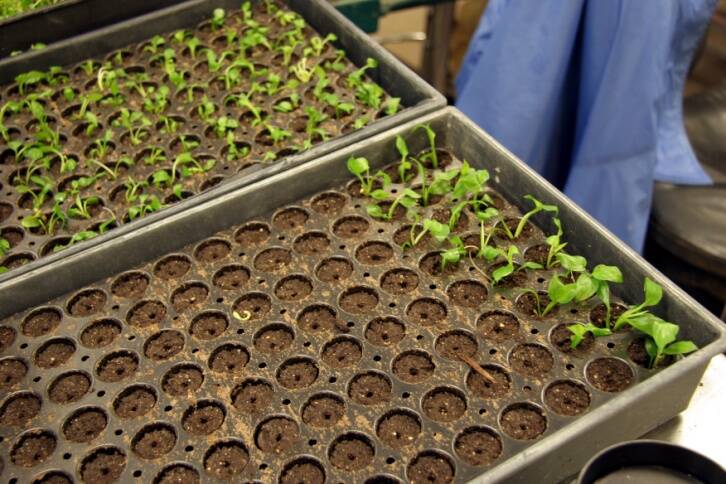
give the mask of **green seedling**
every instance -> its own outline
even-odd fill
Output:
[[[290,68],[290,71],[296,76],[299,81],[303,83],[307,83],[311,80],[313,75],[315,71],[314,68],[308,67],[308,59],[303,58]]]
[[[530,218],[540,212],[545,211],[557,215],[559,209],[557,206],[545,204],[535,198],[531,195],[525,195],[524,198],[530,201],[534,204],[534,208],[523,215],[520,219],[513,233],[505,222],[500,225],[507,237],[511,240],[517,239],[523,231]]]
[[[453,169],[443,172],[439,172],[434,175],[434,179],[428,184],[425,172],[425,168],[422,163],[416,161],[417,168],[419,176],[422,182],[421,189],[421,201],[423,206],[428,206],[432,196],[443,195],[452,191],[451,181],[459,175],[460,171],[459,169]]]
[[[323,101],[329,105],[334,109],[336,119],[338,119],[353,112],[355,108],[354,104],[348,102],[342,101],[336,95],[328,93],[323,93]]]
[[[408,159],[410,153],[406,142],[402,136],[398,135],[396,137],[395,146],[401,157],[398,166],[398,171],[399,177],[402,183],[405,183],[413,177],[413,173],[408,174],[411,170],[413,165]]]
[[[583,341],[587,333],[591,333],[594,337],[600,337],[612,335],[612,331],[608,328],[601,328],[591,323],[586,324],[579,324],[569,325],[568,329],[572,334],[570,337],[570,346],[574,349]]]
[[[128,215],[129,220],[133,220],[162,209],[163,205],[155,195],[141,194],[138,198],[138,204],[129,208]]]
[[[367,58],[365,65],[349,74],[347,77],[346,81],[349,88],[356,89],[363,85],[363,78],[367,70],[373,69],[378,67],[378,61],[372,58]]]
[[[347,168],[360,182],[361,186],[360,193],[366,196],[370,196],[373,190],[374,184],[378,181],[384,189],[390,184],[390,177],[384,172],[380,170],[373,175],[370,174],[370,168],[368,160],[362,157],[352,157],[347,160]]]
[[[223,116],[217,118],[214,124],[214,131],[216,135],[220,138],[225,138],[226,140],[228,134],[232,134],[239,125],[238,121],[234,119]]]
[[[227,152],[226,156],[228,161],[237,160],[241,159],[247,156],[250,152],[250,147],[245,143],[241,145],[235,141],[233,133],[227,133],[226,143],[227,141]]]
[[[211,25],[214,30],[219,30],[224,26],[225,18],[225,10],[221,8],[217,8],[213,10],[213,15],[211,21]]]
[[[266,128],[272,141],[273,145],[277,145],[284,140],[292,136],[291,132],[268,123],[264,123]]]
[[[546,238],[546,243],[549,248],[545,267],[549,270],[559,264],[558,254],[562,253],[567,244],[566,242],[561,242],[563,232],[560,219],[554,216],[552,220],[557,229],[556,233],[551,235]]]
[[[87,137],[91,137],[95,131],[99,129],[100,123],[96,115],[89,111],[85,113],[84,119],[86,123],[86,127],[84,131]]]
[[[196,111],[200,119],[201,119],[206,123],[210,123],[213,115],[216,110],[215,104],[211,102],[205,94],[202,100],[201,104],[197,106]]]
[[[438,157],[436,147],[436,134],[434,130],[427,123],[426,125],[419,125],[414,128],[413,131],[414,132],[421,130],[425,132],[427,139],[429,143],[429,151],[420,156],[421,160],[424,161],[430,160],[432,165],[434,169],[438,169]]]
[[[540,269],[542,266],[536,262],[526,261],[520,264],[515,264],[514,257],[520,253],[517,247],[511,244],[505,252],[500,249],[493,249],[505,258],[505,264],[493,271],[491,275],[493,280],[493,284],[495,285],[505,278],[519,271],[529,269]],[[491,251],[488,255],[494,255]]]
[[[98,236],[98,232],[91,230],[83,230],[85,231],[76,232],[70,239],[67,244],[60,244],[53,247],[53,253],[59,252],[72,246],[80,242],[88,240]]]
[[[164,150],[159,147],[156,146],[149,148],[148,153],[144,155],[141,159],[145,165],[149,166],[153,166],[167,161],[166,155]]]
[[[468,250],[459,236],[454,236],[449,239],[449,241],[452,247],[440,253],[441,263],[440,267],[442,271],[448,266],[452,266],[458,263],[463,257],[469,254]]]
[[[124,184],[126,190],[124,196],[127,203],[128,204],[132,203],[138,200],[144,189],[148,186],[148,182],[142,181],[137,182],[133,178],[129,177]]]
[[[315,36],[310,39],[310,50],[313,55],[317,57],[321,56],[323,51],[327,45],[337,40],[337,35],[330,33],[324,38],[320,38],[319,36]]]
[[[94,141],[89,152],[90,157],[96,159],[104,159],[109,152],[111,151],[112,147],[111,141],[114,133],[110,129],[105,131],[102,137]]]
[[[661,286],[646,276],[644,283],[644,301],[638,305],[630,307],[619,316],[615,322],[613,330],[617,331],[625,325],[635,326],[631,322],[644,318],[648,319],[651,314],[646,308],[655,306],[661,301],[663,293]]]
[[[9,241],[1,237],[0,238],[0,257],[4,257],[7,252],[11,249],[11,246]]]
[[[100,204],[100,199],[95,196],[84,197],[76,196],[72,206],[68,208],[67,213],[71,218],[86,219],[90,219],[92,216],[90,210],[91,207]]]
[[[396,114],[399,111],[401,99],[397,97],[390,98],[385,104],[384,107],[385,114],[389,116]]]
[[[155,114],[161,114],[167,109],[170,103],[169,99],[170,91],[168,87],[162,84],[153,94],[154,95],[145,96],[143,102],[143,109],[148,112]]]
[[[421,225],[415,223],[411,225],[409,240],[401,246],[403,250],[415,247],[423,238],[429,232],[439,243],[443,243],[448,238],[450,233],[449,226],[432,219],[425,219]],[[421,231],[416,235],[415,231],[417,227],[421,227]]]
[[[380,205],[372,204],[367,206],[367,213],[374,218],[379,218],[385,220],[392,220],[396,209],[399,205],[404,207],[408,214],[411,209],[416,206],[421,196],[416,192],[406,187],[399,195],[394,198],[387,211],[384,211]],[[386,191],[379,189],[374,191],[369,195],[375,199],[381,200],[381,197],[386,196],[382,200],[384,200],[389,197]]]
[[[182,135],[178,138],[183,147],[184,151],[188,152],[193,150],[197,148],[200,144],[200,143],[195,137],[186,135]]]
[[[34,70],[17,75],[14,79],[18,86],[19,94],[24,97],[28,88],[33,87],[47,80],[47,76],[45,72]]]
[[[189,153],[182,153],[176,157],[172,166],[170,184],[174,184],[176,177],[176,173],[179,172],[181,177],[185,178],[197,174],[206,172],[210,170],[215,166],[216,162],[215,158],[210,158],[203,164],[196,159]]]
[[[159,129],[160,133],[171,134],[175,133],[178,131],[180,124],[174,117],[163,115],[159,115],[159,122],[161,125]]]
[[[152,54],[156,54],[166,43],[164,37],[156,35],[144,46],[143,51],[148,52]]]

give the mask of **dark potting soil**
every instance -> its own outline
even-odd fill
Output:
[[[110,345],[122,332],[121,324],[117,321],[109,319],[103,319],[90,324],[84,329],[80,336],[81,344],[86,347],[91,348],[100,348]]]
[[[362,347],[356,340],[342,337],[332,341],[324,346],[321,356],[322,361],[332,368],[343,368],[350,367],[358,363],[362,356]]]
[[[235,388],[232,392],[232,403],[235,409],[245,414],[254,414],[263,412],[266,409],[274,394],[272,385],[262,380],[248,380]]]
[[[333,283],[341,282],[349,278],[353,271],[353,265],[349,260],[339,257],[324,259],[318,266],[316,273],[317,278],[324,282]]]
[[[283,363],[277,373],[277,380],[283,387],[294,390],[304,388],[313,384],[318,377],[319,371],[315,363],[309,359],[292,359]]]
[[[463,431],[456,439],[454,445],[454,449],[456,453],[462,460],[470,465],[477,466],[481,466],[490,464],[496,460],[502,452],[502,445],[501,440],[495,433],[488,429],[484,428],[474,428]]]
[[[344,196],[337,192],[325,192],[313,198],[311,202],[311,206],[316,212],[327,215],[333,215],[339,213],[346,204],[347,200]]]
[[[399,355],[393,362],[393,373],[400,379],[408,383],[419,383],[428,379],[433,375],[436,368],[432,358],[428,353],[418,350],[410,350]]]
[[[532,246],[527,249],[524,254],[524,260],[528,262],[534,262],[539,264],[545,267],[549,253],[549,246],[545,244],[537,244],[539,245]]]
[[[197,283],[193,283],[181,287],[174,291],[172,298],[172,304],[176,312],[182,312],[192,307],[202,304],[206,299],[209,293],[209,289],[205,286]]]
[[[160,361],[169,359],[179,353],[184,348],[184,337],[179,331],[171,330],[164,330],[149,337],[144,346],[144,354],[148,359]]]
[[[607,307],[603,304],[599,304],[590,311],[590,321],[598,327],[604,327],[607,314]],[[610,320],[613,324],[618,318],[627,308],[620,304],[615,303],[611,305]]]
[[[308,307],[302,311],[300,315],[297,319],[297,323],[300,328],[306,332],[315,333],[323,331],[331,331],[337,326],[337,318],[334,310],[328,306],[318,305],[314,305]]]
[[[63,339],[59,339],[55,340],[52,340],[46,343],[38,349],[35,355],[35,364],[40,367],[46,369],[58,367],[68,361],[75,352],[76,348],[72,341]]]
[[[20,467],[31,468],[46,461],[55,450],[57,443],[56,438],[48,432],[33,432],[24,435],[13,448],[10,455],[12,463]]]
[[[627,350],[629,358],[635,363],[643,367],[648,367],[650,363],[650,358],[645,348],[645,339],[641,337],[633,340],[628,346]],[[657,367],[665,367],[669,365],[673,362],[673,356],[669,355],[664,355],[657,363]]]
[[[437,453],[431,453],[417,456],[408,467],[406,474],[411,484],[442,484],[449,483],[454,481],[455,473],[454,469],[450,461],[445,457]]]
[[[487,290],[484,285],[476,281],[459,281],[452,284],[447,290],[447,294],[452,302],[456,305],[475,309],[481,306],[486,301],[487,295]]]
[[[554,359],[551,352],[543,346],[535,344],[522,344],[517,346],[511,351],[509,359],[510,364],[513,370],[525,376],[541,377],[550,372],[554,364]]]
[[[388,271],[384,274],[381,279],[380,285],[383,290],[391,294],[406,294],[416,290],[419,284],[419,277],[414,271],[403,268],[399,268]]]
[[[302,415],[302,419],[304,423],[313,427],[325,428],[334,426],[343,416],[345,412],[345,403],[338,397],[325,394],[320,394],[310,398],[303,408]]]
[[[64,473],[55,471],[50,471],[34,481],[33,484],[73,484],[73,480]]]
[[[181,464],[172,464],[163,470],[160,474],[157,480],[154,480],[155,484],[197,484],[201,481],[199,472],[187,465]]]
[[[442,260],[439,252],[433,252],[424,256],[421,260],[419,267],[421,270],[431,276],[436,277],[450,276],[456,273],[458,268],[459,264],[448,265],[442,268]]]
[[[139,298],[144,294],[149,283],[149,278],[145,274],[137,272],[131,272],[122,275],[117,278],[112,285],[111,289],[113,294],[116,296],[126,298]]]
[[[516,307],[522,313],[535,318],[539,317],[539,313],[545,309],[550,302],[550,299],[546,292],[540,290],[536,296],[530,292],[525,293],[516,299]],[[550,317],[558,313],[558,308],[556,307],[546,315]]]
[[[27,365],[23,361],[13,358],[1,360],[0,363],[0,389],[8,389],[16,385],[22,381],[27,373],[28,369]]]
[[[179,396],[193,393],[202,385],[204,378],[202,370],[193,365],[179,365],[172,368],[166,373],[162,379],[162,388],[165,393],[174,396]]]
[[[248,452],[242,445],[235,441],[229,441],[218,444],[211,448],[204,459],[204,466],[206,471],[212,476],[221,480],[229,480],[241,473],[245,468],[249,461],[249,456]]]
[[[378,437],[386,444],[392,448],[397,449],[413,444],[422,432],[422,427],[420,422],[416,415],[408,411],[392,411],[384,416],[378,424],[376,432]]]
[[[89,442],[98,437],[105,428],[107,424],[107,418],[105,412],[98,408],[84,409],[72,415],[63,425],[63,434],[66,439],[73,442]]]
[[[588,354],[594,345],[595,339],[593,335],[588,332],[576,348],[572,348],[571,341],[572,332],[568,328],[568,324],[560,324],[553,329],[550,336],[551,343],[561,352],[567,354],[571,354],[578,357],[582,357]]]
[[[272,303],[269,297],[262,293],[249,293],[239,299],[234,306],[234,310],[241,315],[249,312],[249,321],[255,321],[261,319],[269,313],[271,309]]]
[[[22,333],[27,336],[34,337],[38,337],[47,334],[55,329],[59,324],[62,318],[60,311],[54,308],[43,308],[33,312],[22,322]]]
[[[131,448],[133,452],[143,459],[157,459],[170,452],[176,443],[176,435],[173,429],[169,426],[165,424],[149,424],[138,431],[132,440]]]
[[[545,392],[544,399],[546,404],[557,413],[563,415],[571,416],[579,414],[586,410],[590,404],[590,396],[586,389],[580,384],[570,381],[562,381],[549,386]]]
[[[431,298],[424,298],[413,301],[406,310],[407,317],[414,323],[423,326],[435,325],[444,321],[447,315],[447,311],[445,305],[438,300]]]
[[[127,315],[126,320],[129,325],[142,328],[160,323],[166,316],[166,308],[162,302],[154,300],[147,301],[143,301],[134,306]]]
[[[0,352],[4,352],[8,347],[14,343],[16,337],[16,333],[15,329],[5,326],[0,326]]]
[[[358,262],[364,265],[375,265],[382,264],[391,259],[394,253],[392,248],[388,243],[373,241],[364,244],[358,248],[355,255]]]
[[[63,404],[73,403],[81,398],[89,391],[91,384],[90,378],[81,372],[67,372],[57,377],[51,384],[48,391],[50,400],[56,403]]]
[[[303,299],[310,295],[313,289],[312,283],[306,276],[292,275],[294,276],[289,276],[279,281],[275,288],[275,295],[280,299],[284,301],[295,301]]]
[[[310,256],[323,253],[329,248],[330,240],[326,235],[320,232],[308,232],[296,238],[293,245],[294,250],[302,254]]]
[[[469,371],[466,381],[467,388],[475,395],[482,398],[499,398],[509,393],[511,386],[511,380],[507,372],[498,366],[483,364],[480,363],[481,367],[493,378],[494,382],[487,379],[473,369]]]
[[[437,388],[426,394],[422,402],[422,407],[425,414],[430,418],[438,422],[452,422],[462,417],[466,410],[467,406],[464,397],[457,391],[447,388]]]
[[[362,469],[369,465],[373,461],[374,451],[372,446],[366,438],[355,434],[347,434],[338,438],[332,445],[329,454],[330,463],[335,467],[347,471],[354,471]]]
[[[477,321],[477,327],[484,339],[489,341],[498,342],[502,342],[514,339],[519,335],[519,322],[516,316],[510,313],[502,311],[492,311],[482,314]]]
[[[392,385],[390,380],[384,375],[373,372],[369,372],[357,375],[351,380],[348,391],[349,397],[359,404],[366,405],[375,405],[389,401],[391,397]]]
[[[375,290],[367,287],[355,287],[342,293],[339,300],[340,307],[348,313],[357,314],[362,314],[371,312],[378,304],[379,299]]]
[[[547,421],[539,409],[529,404],[514,404],[506,409],[502,414],[501,419],[502,430],[511,437],[518,440],[532,440],[544,433],[547,427]]]
[[[297,484],[301,483],[310,484],[323,484],[325,481],[325,474],[322,468],[318,463],[311,460],[304,459],[300,459],[295,461],[284,470],[280,478],[280,484]]]
[[[89,483],[113,482],[119,479],[123,472],[126,466],[126,456],[118,449],[114,447],[105,447],[95,451],[83,460],[81,465],[80,472],[81,478],[84,482]]]
[[[279,229],[286,230],[293,230],[302,227],[307,221],[309,217],[308,213],[304,209],[292,207],[282,210],[273,216],[272,221],[273,226]]]
[[[365,338],[372,344],[378,346],[388,346],[395,345],[403,339],[406,334],[406,326],[400,321],[392,317],[386,317],[382,318],[375,318],[368,324],[365,330]]]
[[[285,417],[274,417],[265,421],[259,425],[256,431],[255,442],[257,446],[262,452],[278,454],[285,452],[295,444],[299,438],[299,428],[297,423],[292,419]]]
[[[292,343],[294,339],[294,333],[288,326],[280,324],[272,324],[260,330],[256,335],[254,339],[254,345],[257,350],[264,353],[269,353],[273,354],[287,349]]]
[[[189,328],[189,333],[195,338],[206,341],[212,340],[221,336],[227,329],[229,324],[226,316],[224,313],[211,311],[201,313],[194,318]]]
[[[292,258],[290,250],[279,248],[272,248],[263,251],[255,258],[254,263],[255,268],[264,272],[273,272],[281,270],[291,263]]]
[[[191,261],[185,256],[168,256],[156,264],[154,271],[155,276],[165,279],[175,279],[180,277],[187,273],[191,266]]]
[[[98,367],[96,372],[99,379],[105,382],[117,382],[129,378],[137,371],[139,362],[136,356],[127,352],[120,351],[115,353],[110,354],[103,358]]]
[[[209,263],[217,261],[227,256],[231,252],[231,247],[228,242],[221,240],[210,240],[200,245],[196,250],[194,254],[196,259],[200,261]]]
[[[225,413],[221,406],[212,402],[203,402],[197,404],[186,411],[182,419],[182,427],[188,432],[195,435],[209,435],[218,429],[224,421],[225,417]]]
[[[24,425],[38,414],[41,408],[41,399],[35,394],[28,392],[24,392],[10,397],[3,405],[0,409],[0,425],[7,426],[19,427]]]
[[[113,405],[115,413],[122,419],[135,418],[143,416],[153,409],[156,404],[157,398],[153,391],[146,387],[140,386],[133,386],[124,389],[114,401]]]
[[[242,287],[249,281],[250,274],[249,270],[243,266],[239,265],[230,265],[224,267],[215,273],[213,277],[213,285],[225,290],[233,290]]]
[[[269,238],[270,230],[266,223],[252,222],[241,227],[235,234],[235,239],[243,248],[249,248],[261,244]]]
[[[590,362],[586,369],[586,375],[587,379],[593,386],[602,391],[609,392],[617,392],[622,391],[628,387],[633,382],[634,376],[632,369],[624,362],[618,359],[612,358],[599,358]]]
[[[336,221],[333,226],[333,231],[336,236],[343,238],[353,238],[362,237],[367,231],[370,225],[370,224],[365,218],[357,216],[350,216],[348,217],[344,217]]]
[[[94,314],[101,310],[105,304],[107,299],[106,295],[102,291],[94,290],[89,290],[80,293],[69,303],[68,308],[70,314],[76,317],[82,317]]]
[[[209,360],[209,366],[213,371],[233,375],[242,373],[249,360],[250,356],[248,351],[244,346],[230,343],[221,346],[214,350]]]
[[[476,355],[477,349],[477,343],[475,338],[466,332],[460,331],[450,331],[439,336],[435,343],[435,350],[443,357],[452,360],[459,360],[463,357],[468,357],[472,358]]]

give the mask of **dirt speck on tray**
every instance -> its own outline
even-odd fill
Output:
[[[502,451],[502,445],[501,440],[495,432],[485,427],[473,427],[465,430],[456,437],[454,444],[454,449],[459,458],[470,465],[477,466],[481,466],[490,464],[498,458]]]
[[[300,436],[298,424],[292,419],[287,417],[279,416],[269,418],[258,425],[255,434],[255,442],[257,446],[262,452],[278,454],[287,451],[296,443]]]
[[[134,385],[123,389],[113,402],[114,411],[119,417],[124,419],[129,418],[135,418],[145,415],[155,406],[157,399],[155,392],[151,388],[141,385]]]
[[[144,459],[157,459],[170,452],[173,448],[176,442],[176,433],[171,425],[159,423],[152,423],[139,430],[132,440],[131,447],[134,453]]]
[[[392,368],[395,375],[400,379],[407,383],[420,383],[430,378],[434,373],[436,367],[431,356],[426,352],[419,350],[410,350],[402,353],[394,359]]]
[[[348,389],[349,397],[356,402],[363,405],[374,405],[388,402],[391,398],[392,384],[389,378],[383,374],[372,371],[356,375],[350,382]]]
[[[102,447],[91,452],[82,460],[80,470],[81,479],[86,483],[108,483],[117,481],[121,477],[126,466],[126,456],[120,449],[113,447]]]
[[[450,460],[442,454],[434,451],[424,451],[415,457],[409,465],[406,472],[408,479],[411,484],[444,484],[454,482],[455,472],[454,467]]]
[[[590,362],[586,368],[586,376],[589,383],[599,390],[606,392],[620,392],[627,388],[632,382],[634,378],[633,372],[629,365],[621,360],[614,358],[599,358]]]
[[[274,394],[273,388],[271,384],[263,380],[255,379],[245,381],[233,389],[231,395],[232,403],[236,410],[242,413],[249,414],[257,414],[267,410]]]
[[[162,388],[165,393],[174,396],[180,396],[195,393],[201,386],[204,379],[203,371],[195,365],[191,364],[181,364],[173,367],[167,371],[162,379]]]
[[[590,396],[584,386],[573,381],[558,381],[548,387],[545,392],[544,396],[544,400],[548,407],[561,415],[572,416],[580,414],[588,408],[590,404]]]
[[[420,419],[412,412],[408,410],[398,409],[385,414],[378,423],[376,432],[379,438],[386,444],[392,448],[397,449],[413,444],[421,433],[422,429]]]
[[[461,392],[452,388],[443,387],[439,387],[428,392],[424,397],[422,403],[422,407],[425,414],[433,420],[440,422],[452,422],[462,417],[466,410],[467,406],[465,397]]]
[[[10,459],[16,466],[28,468],[34,467],[46,461],[56,449],[57,441],[51,432],[47,431],[31,431],[21,436],[14,445],[10,453]]]
[[[298,484],[302,483],[309,484],[323,484],[327,478],[321,464],[314,459],[306,458],[299,458],[287,465],[281,474],[280,479],[280,484]]]
[[[372,463],[374,455],[374,448],[369,439],[361,435],[351,433],[347,433],[337,438],[331,445],[329,453],[329,457],[331,464],[341,470],[350,472],[360,470]]]
[[[229,480],[242,473],[249,461],[249,454],[243,443],[231,440],[214,443],[206,453],[204,459],[204,467],[206,472],[216,479],[225,480]]]
[[[518,403],[511,405],[505,409],[500,418],[500,424],[504,432],[514,439],[521,440],[530,440],[535,439],[544,433],[547,427],[547,420],[540,409],[530,404],[524,403]]]
[[[322,393],[315,395],[309,399],[303,408],[302,413],[302,419],[305,424],[314,427],[324,428],[333,426],[341,419],[345,412],[345,404],[342,398],[335,395]]]

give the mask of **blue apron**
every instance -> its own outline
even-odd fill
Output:
[[[654,180],[685,184],[712,184],[698,162],[686,137],[682,121],[682,92],[690,62],[718,0],[491,0],[471,42],[457,81],[457,106],[497,140],[564,191],[572,199],[634,249],[642,250],[649,215]]]

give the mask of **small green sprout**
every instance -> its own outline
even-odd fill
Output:
[[[211,20],[211,24],[214,30],[218,30],[222,28],[224,24],[225,20],[225,10],[221,8],[217,8],[213,10],[213,16]]]
[[[504,232],[510,240],[516,239],[520,236],[529,220],[533,216],[538,213],[544,211],[552,213],[556,215],[559,210],[557,206],[545,204],[535,198],[531,195],[525,195],[524,198],[530,201],[534,204],[534,208],[523,215],[520,219],[513,233],[505,222],[501,224]]]
[[[250,312],[246,310],[242,311],[242,315],[237,310],[233,311],[233,317],[239,321],[246,321],[250,319],[251,318],[251,314]]]
[[[421,196],[416,192],[406,187],[392,202],[387,211],[383,210],[380,205],[371,204],[367,206],[367,212],[370,216],[386,220],[392,220],[394,216],[396,208],[400,205],[407,209],[407,214],[417,203]],[[388,195],[384,190],[374,190],[370,195],[374,198],[379,199],[376,195],[385,194],[387,199]]]
[[[491,275],[493,280],[493,284],[495,285],[503,279],[516,272],[527,269],[539,269],[543,266],[537,263],[529,261],[524,262],[521,264],[516,265],[513,258],[520,253],[517,247],[511,244],[505,252],[500,249],[493,249],[505,258],[505,264],[493,271]],[[494,253],[488,254],[491,257]]]
[[[430,160],[434,169],[438,169],[438,159],[436,147],[436,134],[434,130],[427,123],[426,125],[419,125],[414,128],[414,132],[421,130],[425,131],[429,144],[430,150],[419,158],[423,161]]]

